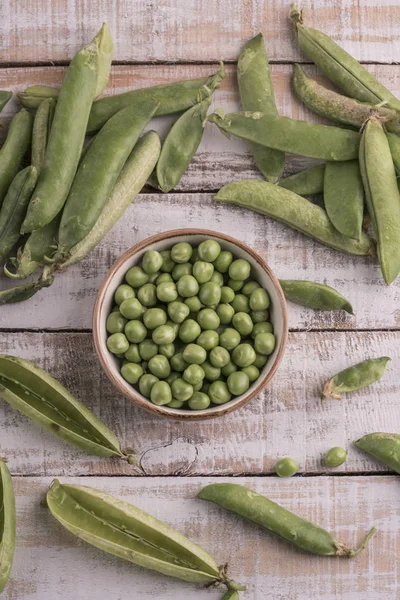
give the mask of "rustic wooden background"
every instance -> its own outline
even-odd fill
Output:
[[[324,247],[264,217],[227,206],[213,206],[212,193],[230,180],[258,176],[246,142],[226,139],[209,124],[198,153],[178,189],[165,197],[149,190],[141,195],[114,229],[87,259],[58,278],[52,287],[23,305],[1,309],[0,352],[12,353],[37,361],[65,384],[118,434],[123,446],[136,446],[145,478],[123,462],[94,458],[74,449],[33,425],[5,404],[0,403],[0,445],[14,476],[18,514],[18,538],[14,568],[3,598],[10,600],[96,600],[221,598],[221,590],[206,590],[149,572],[80,543],[56,524],[39,502],[53,477],[90,484],[137,504],[202,543],[221,563],[229,559],[232,574],[249,586],[244,598],[259,600],[394,600],[400,598],[400,481],[379,464],[352,449],[351,441],[370,431],[400,431],[399,395],[400,327],[400,284],[385,287],[374,260],[346,256]],[[355,318],[341,313],[318,313],[290,305],[290,333],[286,357],[270,388],[240,411],[217,421],[190,424],[157,419],[137,409],[116,393],[104,376],[95,356],[91,333],[91,313],[98,286],[110,266],[124,250],[143,238],[166,229],[203,225],[241,238],[264,256],[280,278],[305,278],[333,285],[353,302]],[[234,66],[242,43],[262,30],[271,62],[278,107],[281,114],[317,121],[291,94],[290,81],[293,61],[308,62],[299,51],[288,18],[290,2],[259,0],[74,0],[6,0],[0,3],[0,88],[18,90],[34,83],[60,84],[68,62],[79,47],[91,39],[103,20],[109,24],[115,40],[114,64],[107,95],[134,88],[212,73],[221,59],[226,62],[228,76],[215,96],[215,105],[231,110],[239,108]],[[212,481],[230,481],[234,478],[333,531],[339,539],[355,546],[373,523],[380,531],[367,550],[354,561],[318,558],[303,554],[254,527],[193,498],[200,487]],[[372,0],[368,2],[310,0],[303,2],[308,24],[325,30],[400,97],[399,45],[400,41],[400,3],[396,0]],[[322,407],[318,398],[324,380],[350,363],[381,354],[393,357],[383,381],[340,402],[329,401]],[[300,463],[301,475],[287,481],[272,475],[275,459],[289,454]],[[325,451],[335,444],[349,448],[347,464],[328,473],[321,460]],[[287,171],[292,173],[306,164],[303,159],[288,156]],[[168,116],[151,124],[163,134],[174,119]],[[18,107],[15,101],[6,108],[6,121]],[[307,72],[317,75],[316,68],[309,64]]]

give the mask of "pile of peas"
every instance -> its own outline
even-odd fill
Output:
[[[121,373],[125,380],[137,387],[141,394],[156,405],[197,410],[227,403],[234,397],[245,393],[256,379],[275,347],[275,338],[269,316],[270,299],[268,293],[251,276],[251,265],[247,260],[234,258],[230,251],[223,250],[217,241],[207,238],[196,249],[186,242],[177,243],[169,250],[160,251],[149,250],[144,254],[140,265],[131,267],[125,275],[126,282],[118,287],[114,297],[116,305],[106,320],[108,350],[122,360]]]

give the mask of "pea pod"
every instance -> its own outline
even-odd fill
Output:
[[[15,549],[16,535],[16,514],[15,499],[11,475],[4,459],[0,458],[0,594],[2,593],[9,579],[12,567]]]
[[[46,278],[41,277],[38,281],[32,281],[26,284],[0,291],[0,306],[8,304],[18,303],[29,299],[42,289],[50,286],[54,280],[54,276],[44,277]]]
[[[277,115],[277,111],[268,59],[265,49],[262,33],[260,33],[245,44],[239,56],[237,68],[237,74],[241,103],[244,111],[257,111]],[[285,156],[283,152],[252,143],[252,151],[257,167],[267,180],[273,183],[277,182],[282,174],[285,163]]]
[[[233,590],[228,590],[224,595],[222,599],[223,600],[239,600],[239,595],[237,591]]]
[[[340,372],[326,382],[323,391],[323,397],[341,400],[341,393],[353,392],[364,388],[381,379],[386,369],[387,364],[391,359],[385,356],[375,359],[368,359],[352,366]]]
[[[315,282],[300,280],[279,280],[281,286],[285,296],[288,300],[305,307],[321,310],[344,310],[353,316],[353,308],[349,301],[340,294],[333,288],[329,286]]]
[[[375,119],[370,119],[367,123],[363,132],[359,159],[362,178],[366,196],[366,203],[376,237],[378,252],[382,273],[386,284],[390,285],[396,278],[400,271],[400,200],[395,171],[392,160],[388,141],[381,124]]]
[[[24,107],[28,109],[37,109],[44,100],[52,98],[57,101],[59,96],[60,90],[54,87],[45,85],[33,85],[26,88],[24,92],[18,92],[17,94],[18,98],[22,105]]]
[[[400,101],[388,90],[381,84],[355,59],[325,34],[315,29],[303,25],[302,13],[297,10],[296,5],[292,5],[290,16],[295,24],[299,43],[302,50],[321,70],[340,89],[348,96],[357,100],[374,104],[385,102],[389,108],[400,109]]]
[[[395,169],[397,177],[400,175],[400,140],[399,136],[398,136],[393,133],[388,132],[386,135],[388,140],[390,150],[393,162]]]
[[[302,68],[299,64],[295,64],[293,75],[293,87],[296,94],[303,103],[313,112],[333,121],[359,128],[364,124],[367,119],[374,115],[378,116],[384,122],[388,131],[400,133],[400,114],[397,110],[384,107],[379,107],[373,104],[363,103],[326,88],[307,76]]]
[[[43,101],[38,108],[35,117],[33,125],[31,159],[31,163],[39,173],[43,164],[52,122],[54,114],[55,104],[54,99],[50,98]]]
[[[353,240],[337,232],[331,223],[325,211],[320,207],[290,191],[267,182],[252,180],[245,180],[229,183],[219,190],[214,199],[218,201],[233,203],[274,218],[299,231],[308,236],[336,249],[355,255],[367,255],[373,253],[374,247],[372,239],[367,235],[363,233],[360,240]]]
[[[104,82],[105,76],[104,54],[109,62],[108,71],[111,64],[108,41],[110,34],[105,23],[99,32],[88,46],[84,46],[73,58],[65,76],[58,98],[48,142],[43,166],[20,233],[29,233],[46,225],[55,218],[62,208],[65,202],[75,175],[83,145],[92,102],[99,88],[99,79]]]
[[[0,90],[0,112],[1,112],[12,97],[12,92],[10,91]]]
[[[336,229],[345,236],[359,240],[362,233],[362,229],[364,212],[364,190],[358,161],[349,161],[345,162],[328,162],[326,165],[324,179],[324,203],[328,216]]]
[[[330,161],[343,161],[357,158],[360,139],[360,133],[336,127],[310,123],[305,121],[291,119],[287,117],[281,117],[259,112],[242,112],[225,114],[219,110],[209,116],[208,120],[217,125],[221,132],[227,135],[233,135],[267,147],[302,156]]]
[[[366,435],[358,440],[353,442],[354,446],[382,462],[392,470],[399,474],[400,474],[400,435],[387,433],[375,432]]]
[[[0,207],[3,202],[9,187],[17,172],[21,162],[30,144],[32,131],[33,118],[30,113],[23,109],[14,116],[10,124],[8,134],[5,142],[0,151]]]
[[[212,502],[243,517],[248,520],[259,525],[305,551],[314,554],[325,556],[345,557],[350,558],[356,556],[366,545],[376,530],[372,530],[359,548],[354,550],[349,548],[324,529],[305,520],[265,497],[241,485],[224,483],[209,485],[202,489],[197,497],[203,500]]]
[[[325,164],[320,164],[294,174],[281,180],[279,186],[294,192],[301,196],[305,196],[323,194],[325,168]]]

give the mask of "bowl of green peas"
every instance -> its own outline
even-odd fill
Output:
[[[258,394],[272,379],[284,354],[287,340],[287,310],[284,295],[277,279],[265,261],[254,251],[239,240],[218,232],[198,229],[180,229],[154,235],[133,246],[112,266],[98,292],[93,312],[93,331],[95,347],[102,367],[113,385],[135,404],[157,415],[183,420],[209,419],[226,414],[243,406]]]

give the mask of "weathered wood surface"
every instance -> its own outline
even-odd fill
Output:
[[[157,478],[132,481],[128,478],[83,478],[61,481],[92,486],[132,503],[158,517],[201,544],[221,563],[229,560],[229,574],[249,588],[241,597],[253,600],[302,600],[311,599],[372,600],[397,600],[400,563],[400,478],[377,477],[297,478],[288,481],[275,478],[237,478],[233,482],[243,484],[326,528],[351,547],[357,546],[371,525],[377,525],[378,532],[364,552],[353,560],[337,559],[307,555],[257,527],[215,506],[195,499],[199,489],[216,479]],[[204,589],[200,586],[156,574],[106,554],[77,539],[61,527],[40,503],[52,478],[15,478],[18,520],[17,546],[14,566],[9,584],[3,595],[5,600],[97,600],[100,596],[112,600],[125,598],[160,599],[221,600],[223,589]]]
[[[123,447],[136,447],[145,475],[222,475],[259,474],[271,472],[277,458],[290,455],[297,460],[303,473],[329,473],[385,471],[385,467],[350,446],[352,441],[371,431],[400,431],[399,395],[400,338],[395,332],[328,333],[290,333],[286,356],[270,387],[241,410],[216,420],[190,423],[160,419],[135,407],[116,392],[104,375],[97,360],[90,334],[66,334],[34,333],[0,334],[0,353],[10,353],[35,361],[60,380],[117,433]],[[13,473],[20,475],[87,475],[116,474],[137,475],[137,471],[122,461],[95,458],[73,448],[20,415],[8,405],[0,401],[0,436],[1,450],[9,459]],[[349,394],[341,401],[327,400],[322,407],[319,397],[325,381],[343,368],[369,357],[389,356],[393,359],[380,382],[356,393]],[[325,468],[321,458],[329,448],[336,445],[348,448],[349,454],[346,464],[333,471]]]

